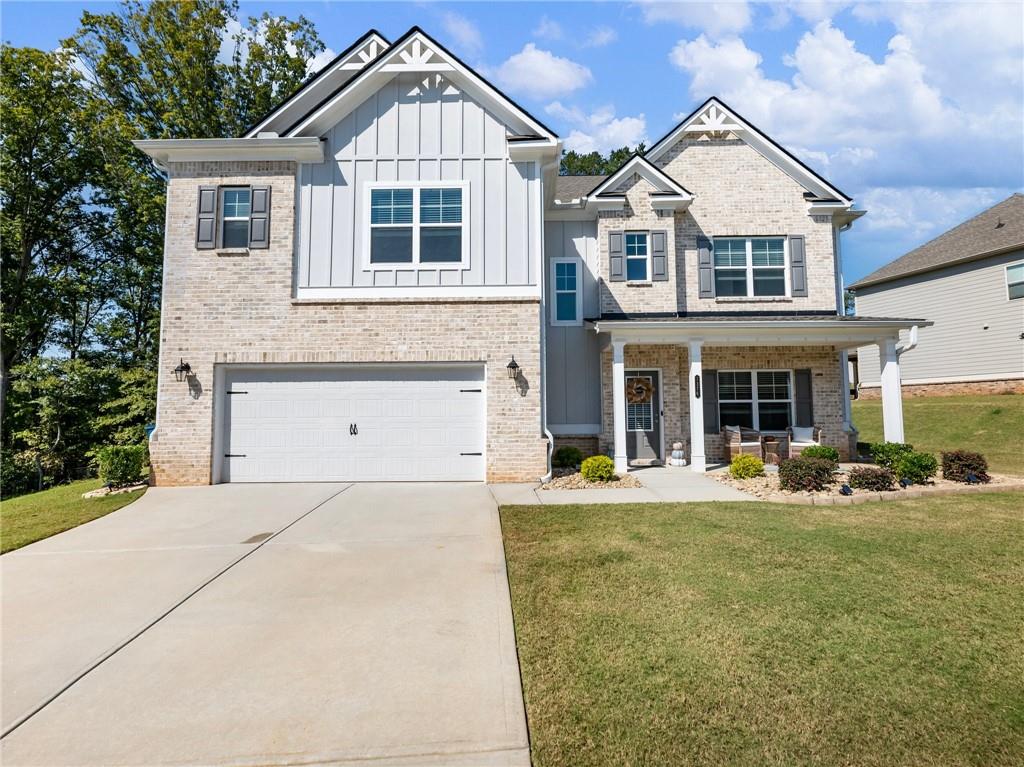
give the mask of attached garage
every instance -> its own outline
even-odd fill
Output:
[[[219,482],[396,481],[484,481],[486,417],[484,367],[480,365],[437,366],[425,365],[281,365],[223,369],[220,386],[221,416],[215,444],[215,460],[220,462]]]

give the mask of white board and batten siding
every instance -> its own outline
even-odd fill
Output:
[[[599,339],[595,333],[584,325],[552,325],[550,312],[554,302],[554,280],[549,278],[546,282],[548,291],[547,344],[546,350],[547,364],[546,404],[549,429],[555,434],[595,434],[600,432],[601,414],[601,384]],[[552,220],[545,223],[545,254],[549,276],[551,259],[562,258],[575,258],[579,260],[580,286],[582,290],[582,319],[599,316],[599,255],[596,220]]]
[[[472,98],[439,75],[400,74],[391,80],[326,133],[325,163],[300,166],[298,195],[297,294],[310,289],[516,286],[520,288],[538,285],[540,244],[530,231],[538,231],[543,216],[538,163],[510,161],[506,125]],[[463,203],[469,241],[468,264],[457,268],[407,267],[367,269],[366,230],[369,218],[364,188],[369,182],[462,181],[468,183],[468,198]]]
[[[1024,378],[1024,299],[1009,300],[1007,292],[1006,266],[1024,261],[1024,250],[1012,252],[858,289],[856,301],[858,315],[921,318],[934,322],[933,326],[920,329],[918,346],[900,358],[901,376],[903,384],[1015,379]],[[879,349],[874,346],[858,349],[859,378],[862,386],[879,386]],[[904,331],[900,334],[905,342],[908,334]]]

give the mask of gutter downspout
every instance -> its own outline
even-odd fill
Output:
[[[913,350],[918,344],[918,325],[914,325],[910,328],[908,343],[904,344],[898,344],[896,348],[896,353],[898,358],[904,354]]]
[[[546,357],[546,331],[547,327],[546,318],[547,307],[546,296],[546,284],[547,266],[545,247],[546,238],[544,233],[545,219],[543,186],[545,173],[549,168],[557,167],[560,162],[560,150],[553,162],[540,166],[541,185],[540,204],[541,229],[540,244],[540,272],[539,276],[540,292],[540,379],[541,421],[542,431],[548,442],[546,461],[546,473],[539,478],[541,483],[549,482],[553,474],[552,461],[554,446],[554,437],[548,428],[547,420],[546,373],[547,362]]]

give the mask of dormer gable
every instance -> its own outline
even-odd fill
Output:
[[[646,181],[653,190],[650,197],[652,207],[656,209],[684,210],[694,198],[689,191],[642,155],[635,154],[596,187],[586,197],[606,210],[610,203],[619,202],[624,204],[626,191],[633,185],[638,178]]]

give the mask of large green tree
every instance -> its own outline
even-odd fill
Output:
[[[584,154],[573,151],[563,152],[560,168],[560,175],[610,175],[635,154],[643,154],[646,146],[642,142],[634,150],[626,146],[613,150],[606,156],[596,151]]]

